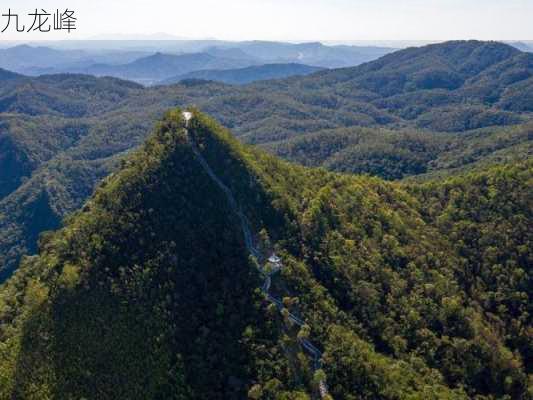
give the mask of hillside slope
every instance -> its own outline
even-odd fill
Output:
[[[500,127],[485,128],[464,133],[444,135],[439,133],[404,130],[373,129],[357,127],[328,130],[321,131],[283,141],[270,143],[263,147],[283,158],[297,162],[307,166],[321,166],[333,171],[368,174],[390,180],[406,178],[421,179],[437,175],[444,176],[493,164],[514,162],[527,160],[533,153],[533,124],[529,122],[518,126],[504,128]]]
[[[261,300],[254,261],[248,258],[238,220],[223,192],[202,169],[185,134],[181,112],[170,112],[141,150],[128,158],[119,172],[109,177],[80,212],[68,219],[62,231],[42,237],[40,256],[27,258],[19,271],[0,290],[0,375],[3,398],[67,398],[76,396],[107,398],[245,398],[247,390],[252,398],[277,399],[306,399],[314,392],[309,363],[296,344],[296,337],[310,337],[323,351],[323,369],[333,398],[395,398],[490,399],[505,396],[527,400],[531,318],[528,312],[532,237],[527,229],[532,219],[530,206],[531,163],[497,168],[445,182],[405,186],[373,178],[341,175],[291,165],[240,143],[213,121],[196,112],[189,126],[190,138],[217,177],[226,185],[250,223],[257,246],[276,250],[284,260],[284,270],[272,280],[272,289],[290,311],[299,314],[310,325],[299,332]],[[502,232],[492,228],[503,221],[509,221]]]
[[[520,113],[533,111],[533,103],[529,91],[533,74],[532,56],[500,43],[473,42],[453,42],[402,50],[357,67],[326,71],[297,79],[288,80],[283,83],[258,83],[246,88],[249,95],[255,89],[250,108],[244,107],[246,114],[241,114],[238,126],[238,133],[246,133],[249,142],[260,143],[282,140],[320,129],[353,126],[378,126],[423,128],[435,131],[460,132],[490,126],[513,125],[523,120]],[[215,109],[223,104],[211,100],[209,106]],[[247,114],[256,117],[249,123]],[[276,98],[275,106],[269,103]],[[261,120],[260,130],[257,120]]]

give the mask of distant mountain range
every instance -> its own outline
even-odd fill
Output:
[[[174,76],[189,73],[193,71],[208,69],[230,69],[249,66],[251,62],[247,60],[241,60],[233,58],[225,58],[219,57],[206,53],[195,53],[179,55],[156,53],[156,54],[136,60],[130,63],[122,65],[114,65],[98,64],[72,71],[73,72],[97,76],[111,76],[131,80],[148,85],[156,83]]]
[[[220,70],[203,70],[195,71],[165,80],[162,84],[170,84],[191,79],[197,79],[221,82],[229,84],[245,84],[257,81],[273,79],[279,79],[294,76],[299,76],[306,75],[323,70],[325,68],[315,67],[301,64],[292,63],[288,64],[268,64],[257,66],[252,66],[238,69]]]
[[[22,73],[27,73],[26,69],[31,67],[48,68],[69,65],[79,62],[82,60],[88,60],[89,56],[86,52],[79,50],[58,50],[51,48],[38,46],[21,45],[5,49],[0,49],[0,67]]]
[[[61,49],[39,46],[22,45],[0,50],[0,67],[15,72],[33,76],[62,73],[80,73],[98,76],[111,76],[135,81],[144,84],[151,84],[200,70],[220,70],[233,69],[270,64],[301,64],[326,68],[354,66],[381,57],[394,49],[381,47],[335,46],[327,46],[320,43],[309,43],[297,44],[274,42],[169,41],[148,41],[149,45],[134,41],[121,41],[125,47],[114,49],[95,49],[93,43],[80,42],[80,50]],[[161,45],[157,53],[152,50],[157,44]],[[106,47],[105,41],[96,41]],[[132,47],[135,42],[139,47]]]
[[[29,75],[37,75],[61,72],[66,72],[97,63],[118,64],[128,63],[145,56],[150,55],[150,53],[139,51],[95,51],[91,52],[84,50],[61,50],[53,48],[41,46],[20,45],[4,49],[0,49],[0,68],[6,69],[16,72]]]
[[[245,52],[265,62],[269,62],[286,63],[295,62],[328,68],[334,68],[354,66],[373,60],[393,51],[395,49],[380,47],[346,46],[345,45],[327,46],[319,42],[295,44],[286,43],[255,41],[242,43],[239,47]]]

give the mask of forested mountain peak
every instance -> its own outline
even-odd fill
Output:
[[[491,168],[486,171],[422,185],[387,183],[377,178],[343,175],[293,165],[239,142],[213,120],[194,109],[187,127],[179,109],[168,113],[142,148],[125,159],[119,171],[105,179],[81,211],[70,217],[60,231],[41,236],[39,256],[26,258],[18,272],[0,289],[0,397],[43,398],[82,396],[89,397],[96,391],[101,398],[179,399],[228,398],[310,399],[316,392],[316,382],[325,380],[333,398],[383,398],[490,399],[494,397],[527,398],[530,354],[528,300],[531,231],[528,184],[531,180],[531,163]],[[263,298],[257,264],[262,262],[249,257],[241,220],[248,219],[253,243],[267,255],[274,251],[283,259],[283,269],[271,279],[272,293],[283,300],[284,308],[307,323],[301,330]],[[322,371],[313,376],[313,367],[298,344],[302,338],[310,338],[322,352]]]
[[[262,307],[255,291],[259,284],[257,272],[250,266],[235,217],[224,201],[224,196],[203,172],[187,142],[180,113],[175,111],[162,121],[146,145],[127,161],[122,170],[105,181],[79,214],[58,233],[42,237],[40,257],[27,260],[14,280],[27,287],[30,303],[24,302],[23,313],[6,316],[7,308],[14,310],[16,297],[1,297],[2,323],[10,321],[21,328],[15,336],[2,329],[0,336],[2,341],[0,375],[0,397],[40,398],[78,396],[92,397],[96,390],[100,398],[214,398],[243,397],[251,381],[264,376],[276,376],[285,381],[281,351],[276,342],[277,328],[260,316]],[[59,247],[65,239],[70,249]],[[33,342],[33,346],[24,346],[27,340]]]

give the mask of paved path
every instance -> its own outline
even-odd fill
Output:
[[[246,248],[255,259],[260,259],[262,255],[253,245],[253,237],[249,222],[234,197],[231,191],[220,179],[214,172],[198,149],[196,144],[187,131],[188,138],[194,153],[204,170],[209,176],[225,194],[231,208],[239,218]],[[281,268],[275,268],[266,274],[264,266],[260,271],[265,278],[264,282],[261,289],[267,300],[276,306],[280,312],[285,309],[282,301],[270,294],[272,276],[279,272]],[[315,371],[321,368],[321,363],[322,353],[307,339],[298,339],[300,344],[313,360],[313,368]],[[287,316],[291,322],[300,327],[306,324],[304,320],[289,312]],[[323,380],[319,384],[319,390],[322,398],[326,396],[327,392],[327,386]],[[188,112],[183,112],[183,116],[186,122],[186,129],[192,117],[192,113]]]

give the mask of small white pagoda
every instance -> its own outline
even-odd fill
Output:
[[[268,258],[268,262],[272,264],[276,267],[281,268],[281,258],[280,258],[274,253]]]

